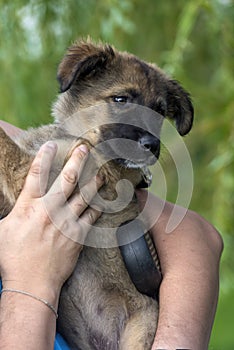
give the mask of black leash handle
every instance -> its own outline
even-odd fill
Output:
[[[158,297],[159,288],[162,278],[159,261],[156,249],[149,233],[144,233],[145,231],[143,224],[138,218],[134,220],[123,224],[118,228],[116,233],[120,251],[127,270],[132,281],[138,291],[151,297],[156,298]],[[127,244],[123,243],[127,242]]]

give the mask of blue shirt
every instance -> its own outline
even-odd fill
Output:
[[[55,341],[54,346],[54,350],[70,350],[70,349],[67,344],[64,340],[59,333],[56,333]],[[2,284],[0,279],[0,292],[2,288]]]

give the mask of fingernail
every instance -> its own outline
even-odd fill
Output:
[[[87,152],[88,154],[88,149],[86,145],[82,144],[76,148],[80,151],[81,151],[86,154]]]
[[[57,149],[57,144],[55,142],[51,141],[47,141],[43,146],[47,148],[47,147],[53,149]]]

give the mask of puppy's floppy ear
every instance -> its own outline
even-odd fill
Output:
[[[74,82],[78,79],[94,73],[107,65],[108,61],[112,61],[115,56],[114,49],[109,45],[96,45],[89,41],[80,41],[77,42],[69,48],[67,53],[60,64],[58,70],[57,78],[60,84],[60,91],[64,92],[70,88]]]
[[[192,127],[194,111],[192,103],[189,94],[174,80],[169,80],[167,83],[167,113],[168,117],[175,120],[176,127],[180,135],[184,135],[188,133]]]

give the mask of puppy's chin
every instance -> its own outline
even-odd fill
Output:
[[[144,168],[148,166],[154,165],[156,163],[157,159],[157,158],[153,156],[149,159],[148,157],[147,161],[145,160],[137,160],[133,161],[128,159],[118,158],[115,159],[115,162],[120,165],[128,169],[140,169]]]
[[[116,158],[118,159],[115,159],[115,162],[120,165],[128,169],[138,169],[142,168],[145,164],[141,163],[142,162],[137,163],[133,162],[132,161],[120,158]]]

